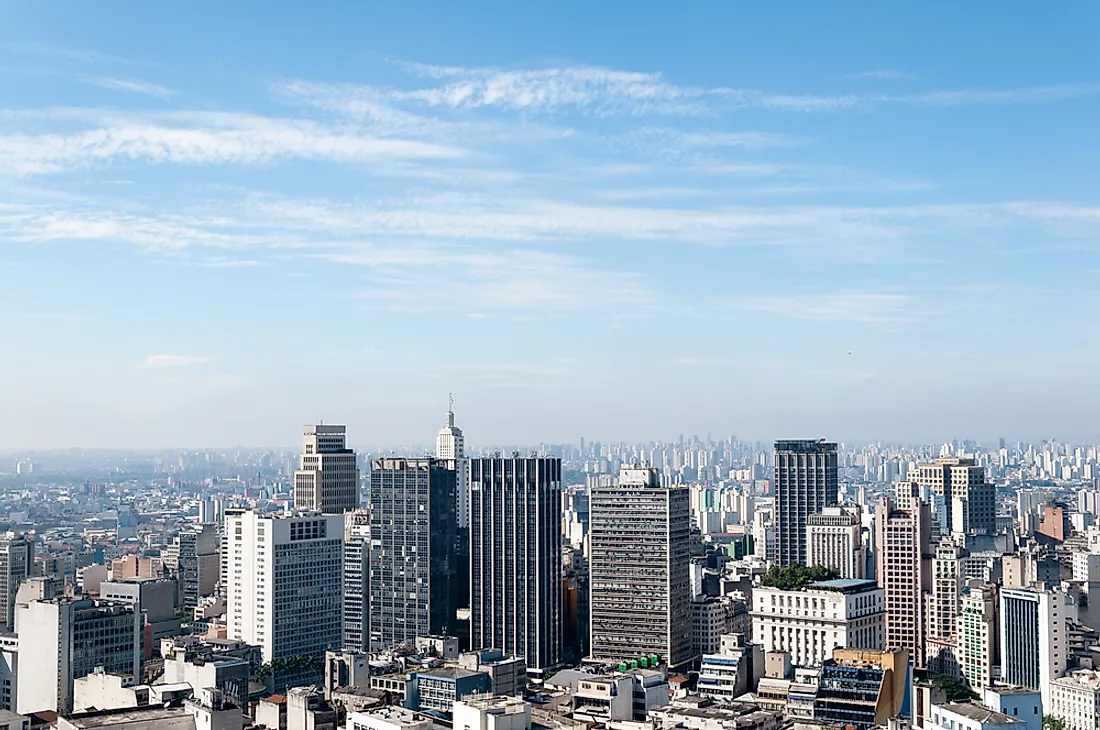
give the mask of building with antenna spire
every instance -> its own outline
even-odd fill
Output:
[[[436,457],[447,462],[449,467],[456,471],[456,483],[458,524],[460,528],[469,528],[469,494],[468,463],[465,453],[465,444],[462,430],[455,425],[454,405],[453,397],[449,394],[446,424],[438,433],[436,444]]]

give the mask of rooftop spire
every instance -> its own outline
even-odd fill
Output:
[[[448,402],[447,427],[453,427],[454,425],[453,398],[453,394],[449,393],[448,398]]]

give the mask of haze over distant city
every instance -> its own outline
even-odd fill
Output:
[[[0,5],[0,451],[77,446],[121,448],[294,445],[304,423],[346,423],[353,444],[429,443],[444,420],[448,392],[471,444],[667,440],[694,434],[940,443],[955,438],[1097,440],[1100,403],[1100,188],[1098,4],[942,4],[903,7],[874,4],[644,6],[634,3],[370,5],[134,5],[107,18],[99,3]]]

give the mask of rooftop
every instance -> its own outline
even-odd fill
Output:
[[[810,589],[824,590],[845,593],[857,593],[874,590],[877,590],[879,587],[876,581],[863,579],[831,579],[833,580],[818,581],[810,585]]]
[[[982,723],[1001,724],[1009,724],[1016,723],[1023,725],[1022,721],[979,704],[971,702],[951,702],[937,706],[971,720]]]

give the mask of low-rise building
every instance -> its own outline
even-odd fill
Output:
[[[941,704],[932,704],[931,717],[925,717],[925,730],[1024,730],[1024,722],[979,704],[968,702],[949,702]]]
[[[984,689],[983,704],[1007,715],[1023,721],[1026,726],[1026,730],[1042,730],[1042,718],[1043,712],[1041,694],[1039,690],[1017,686],[1007,685],[998,685]]]
[[[416,710],[432,710],[447,714],[451,712],[454,702],[473,694],[492,692],[490,678],[486,673],[468,670],[460,667],[441,667],[433,669],[426,669],[413,673],[413,697],[406,697],[406,707]]]
[[[495,697],[490,694],[472,695],[454,703],[452,712],[453,726],[459,730],[531,730],[531,705],[518,697]]]
[[[901,714],[907,692],[909,663],[907,650],[873,651],[845,649],[837,649],[821,668],[818,688],[813,717],[822,721],[837,723],[863,730],[886,724]]]
[[[388,706],[366,711],[348,712],[345,726],[346,730],[432,730],[433,724],[431,720],[417,713],[402,707],[392,706]]]
[[[703,655],[697,685],[698,694],[720,700],[731,701],[753,690],[764,675],[765,653],[762,646],[748,643],[746,634],[726,634],[721,637],[719,652]]]
[[[492,694],[507,697],[522,695],[526,687],[526,661],[520,657],[507,656],[498,650],[493,649],[464,653],[459,658],[459,666],[470,671],[484,672],[490,679]]]
[[[1100,721],[1100,671],[1082,669],[1070,672],[1064,677],[1051,680],[1051,706],[1045,709],[1047,713],[1062,720],[1065,725],[1065,730],[1096,730]]]

